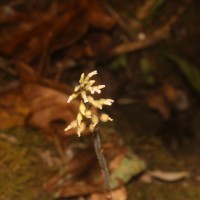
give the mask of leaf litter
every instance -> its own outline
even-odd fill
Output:
[[[32,12],[14,5],[6,7],[1,6],[0,25],[6,27],[1,30],[0,47],[0,53],[7,56],[10,60],[8,66],[13,66],[24,71],[23,65],[27,65],[31,69],[35,69],[32,77],[24,72],[22,84],[22,94],[18,90],[5,93],[1,96],[0,109],[1,128],[6,129],[22,125],[30,125],[40,130],[36,137],[30,137],[30,133],[25,133],[21,130],[18,132],[23,133],[19,138],[15,132],[13,137],[17,139],[17,143],[12,143],[7,135],[7,131],[2,135],[0,143],[2,161],[0,165],[9,166],[6,170],[12,170],[13,174],[4,171],[3,177],[1,183],[8,183],[11,185],[5,190],[6,185],[2,185],[2,199],[22,199],[21,194],[26,199],[38,199],[38,196],[32,195],[31,191],[38,191],[40,200],[43,194],[40,190],[43,188],[50,194],[49,200],[54,194],[58,197],[63,197],[84,195],[94,193],[88,198],[95,199],[104,199],[104,193],[98,188],[102,188],[102,178],[100,172],[98,175],[98,168],[88,137],[82,141],[74,142],[73,135],[76,133],[71,132],[67,138],[63,130],[63,124],[65,127],[74,115],[76,108],[76,103],[72,106],[68,107],[65,100],[68,98],[68,92],[64,93],[59,84],[59,90],[55,86],[54,82],[44,79],[40,76],[44,71],[48,75],[58,70],[50,66],[55,63],[59,64],[60,60],[66,59],[65,63],[73,62],[63,67],[73,66],[83,58],[93,58],[100,60],[110,53],[111,40],[107,32],[113,28],[115,24],[115,20],[104,12],[97,0],[83,0],[80,4],[76,1],[54,2],[45,10],[35,10]],[[124,186],[132,177],[142,172],[145,168],[145,163],[136,157],[121,143],[121,139],[116,134],[110,134],[111,138],[105,138],[104,144],[105,154],[108,158],[111,171],[112,181],[113,188],[120,188],[113,191],[113,195],[127,200],[126,190]],[[160,89],[148,97],[147,102],[150,107],[158,111],[164,119],[168,119],[174,106],[177,90],[169,85],[170,90]],[[23,176],[18,176],[25,172],[29,172],[32,165],[36,163],[39,165],[44,162],[50,168],[54,166],[57,169],[49,172],[46,167],[40,166],[34,169],[40,172],[39,181],[35,189],[36,173],[28,173]],[[44,139],[40,147],[38,147],[39,138],[43,135],[55,145],[60,157],[49,150],[48,141]],[[52,55],[64,49],[58,60]],[[102,33],[93,32],[88,34],[91,27],[102,31]],[[34,146],[41,148],[46,147],[45,151],[35,150]],[[59,82],[59,72],[54,79]],[[46,174],[52,174],[51,178],[46,178]],[[196,84],[190,84],[197,90]],[[34,188],[23,188],[34,185]],[[97,45],[95,41],[101,41]],[[187,76],[190,82],[191,77]],[[33,155],[28,155],[33,151]]]
[[[63,128],[76,116],[77,104],[75,100],[73,104],[67,104],[68,94],[38,82],[35,72],[28,66],[21,65],[24,73],[19,72],[22,84],[20,88],[21,93],[17,92],[16,93],[28,108],[28,113],[23,116],[21,125],[28,125],[39,129],[40,133],[36,132],[37,136],[33,138],[29,137],[29,131],[23,134],[18,138],[14,131],[14,135],[19,143],[13,145],[10,142],[7,150],[3,145],[2,156],[6,158],[5,162],[9,161],[10,165],[7,169],[17,173],[17,176],[27,172],[22,179],[13,178],[6,180],[11,184],[7,190],[10,195],[16,196],[15,200],[21,196],[32,195],[26,187],[23,191],[23,186],[29,186],[26,182],[30,183],[30,187],[32,182],[36,181],[38,185],[33,189],[38,191],[35,195],[30,197],[30,199],[35,199],[43,193],[48,196],[56,198],[89,195],[97,192],[104,196],[103,181],[91,142],[91,138],[88,136],[82,141],[75,142],[74,138],[75,132],[71,132],[67,138]],[[103,143],[104,153],[107,158],[111,171],[111,181],[112,189],[122,188],[132,177],[141,173],[145,168],[145,163],[127,149],[119,136],[114,130],[109,133],[101,134],[106,136]],[[49,148],[48,144],[44,150],[38,154],[38,148],[44,148],[49,139],[54,145],[54,156],[45,149]],[[42,169],[38,175],[33,173],[29,174],[28,168],[33,167],[35,163],[38,165],[39,169],[34,169],[38,173],[41,164],[47,166],[43,169],[48,171],[46,172]],[[43,137],[48,139],[38,147],[38,141],[37,137]],[[8,94],[2,94],[2,102],[6,102],[9,106],[9,101],[3,101],[6,96],[13,94],[13,91],[9,91]],[[15,121],[5,128],[11,128],[16,129],[17,124]],[[125,199],[126,197],[124,190],[117,190]],[[4,153],[15,156],[7,159]],[[41,172],[45,177],[40,179],[39,183],[37,177],[40,177]],[[15,186],[21,187],[16,189],[21,194],[15,194]],[[15,145],[19,145],[20,151],[14,149]],[[29,155],[31,150],[33,150],[33,157]],[[13,179],[15,179],[22,182],[14,182]],[[14,106],[14,111],[19,112]],[[102,132],[108,132],[102,128]],[[14,158],[16,158],[20,163],[16,162]],[[10,193],[10,190],[13,190],[14,194]],[[12,150],[14,151],[10,153],[8,149]],[[19,91],[18,87],[15,91]],[[7,192],[4,197],[7,197]],[[14,155],[18,153],[20,155]],[[27,191],[27,193],[21,193]],[[47,169],[48,165],[49,171]]]

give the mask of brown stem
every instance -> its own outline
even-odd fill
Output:
[[[95,131],[94,132],[94,146],[96,155],[102,171],[104,177],[105,185],[106,192],[108,193],[107,198],[108,200],[112,200],[112,197],[110,185],[110,177],[108,167],[104,156],[102,152],[101,144],[101,140],[98,132],[97,130]]]

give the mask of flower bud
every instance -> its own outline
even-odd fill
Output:
[[[88,97],[87,99],[86,92],[84,91],[81,92],[81,96],[83,99],[85,104],[86,103],[88,102]]]
[[[79,137],[80,137],[82,132],[85,130],[86,126],[84,122],[83,121],[77,129],[78,138]]]
[[[85,104],[81,101],[79,108],[79,110],[83,116],[84,114],[85,116],[86,110]]]
[[[102,115],[101,113],[100,120],[103,122],[112,121],[114,120],[107,115],[108,114],[103,113]]]
[[[67,101],[69,103],[79,95],[76,93],[74,93],[70,96],[69,97]]]
[[[65,131],[67,131],[73,128],[76,128],[77,126],[77,121],[75,120],[71,122],[65,129]]]
[[[79,81],[80,84],[84,82],[84,75],[85,77],[84,73],[82,73]]]
[[[79,127],[83,119],[83,117],[81,113],[78,113],[77,118],[77,123]]]

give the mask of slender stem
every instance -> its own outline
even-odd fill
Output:
[[[94,133],[94,146],[97,158],[99,163],[104,177],[105,185],[106,192],[108,193],[107,199],[109,200],[113,200],[112,199],[110,184],[110,177],[108,167],[104,156],[102,152],[101,144],[101,140],[97,130],[95,130]]]

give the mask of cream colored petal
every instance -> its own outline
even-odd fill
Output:
[[[97,108],[102,109],[102,105],[100,104],[98,100],[94,100],[94,98],[90,96],[88,96],[88,102],[93,105],[93,106]]]
[[[105,85],[100,85],[96,86],[96,87],[101,90],[103,88],[105,88]]]
[[[69,103],[73,100],[73,96],[72,95],[70,96],[69,97],[67,101]]]
[[[67,131],[73,128],[76,128],[77,126],[77,121],[75,120],[73,121],[63,130]]]
[[[93,76],[99,73],[97,73],[97,70],[96,70],[91,72],[87,75],[87,76],[91,78]]]
[[[85,113],[85,117],[89,119],[90,117],[91,119],[92,114],[93,113],[89,110],[88,109]]]
[[[74,94],[70,95],[67,101],[69,103],[78,96],[78,93],[72,93]]]
[[[91,96],[88,96],[87,98],[89,103],[90,103],[91,105],[94,100],[95,99]]]
[[[85,77],[84,73],[82,73],[79,81],[80,84],[84,82],[84,77]]]
[[[93,87],[92,87],[88,85],[88,86],[85,87],[85,90],[91,92],[89,93],[94,94],[95,91],[93,89]]]
[[[83,102],[82,100],[79,107],[79,111],[80,111],[82,115],[85,115],[86,111],[86,108],[84,103]]]
[[[93,124],[90,124],[89,127],[90,132],[93,132],[95,127]]]
[[[92,94],[96,93],[94,92],[101,93],[101,89],[105,87],[105,85],[100,85],[98,86],[88,87],[88,89],[91,93]]]
[[[81,94],[82,100],[83,98],[84,103],[87,103],[88,102],[88,98],[85,91],[82,91]]]
[[[79,137],[80,137],[82,132],[85,130],[86,126],[84,122],[83,121],[77,129],[78,138]]]
[[[86,77],[84,81],[85,84],[89,84],[88,83],[91,77],[97,74],[97,70],[94,71],[89,73]]]
[[[92,122],[89,127],[89,128],[91,132],[94,131],[95,128],[99,121],[98,117],[95,115],[93,115],[91,119],[91,123]]]
[[[97,124],[90,124],[89,127],[90,132],[93,132],[94,131]]]
[[[111,104],[115,101],[111,99],[100,99],[99,102],[100,104],[105,105],[110,105],[108,106],[113,105]]]
[[[90,80],[89,82],[88,80],[88,85],[91,86],[97,81],[94,80]]]
[[[83,117],[81,113],[78,113],[77,117],[76,121],[77,119],[77,123],[79,127],[83,119]]]
[[[79,85],[75,87],[74,92],[76,92],[80,89],[80,85]]]
[[[103,122],[112,121],[114,120],[107,115],[108,114],[103,113],[102,115],[101,113],[100,120]]]
[[[101,93],[101,90],[97,88],[99,87],[95,86],[90,88],[92,89],[90,90],[92,95],[93,94],[96,93],[94,92]]]

